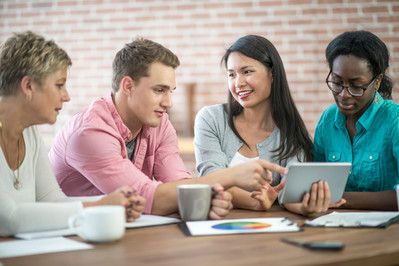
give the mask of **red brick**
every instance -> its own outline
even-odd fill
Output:
[[[398,23],[399,21],[399,16],[389,15],[391,16],[382,16],[384,17],[378,16],[377,18],[377,22],[382,23]]]
[[[60,17],[65,15],[67,13],[64,11],[58,10],[52,11],[54,10],[46,10],[44,13],[45,16],[48,17],[52,17],[52,16],[56,17]]]
[[[312,20],[308,19],[289,19],[288,22],[289,25],[310,25],[312,24]]]
[[[372,7],[363,7],[362,10],[365,14],[368,14],[373,13],[371,14],[378,13],[388,13],[388,8],[385,6],[374,6]]]
[[[117,11],[117,9],[115,8],[107,8],[103,9],[97,8],[95,11],[96,14],[104,15],[105,14],[109,14],[116,13]]]
[[[320,4],[342,4],[343,2],[343,0],[317,0],[317,3]]]
[[[60,1],[62,2],[58,2],[57,5],[61,7],[70,6],[76,6],[78,2],[76,1]]]
[[[340,8],[333,8],[332,11],[334,14],[351,14],[358,13],[358,9],[356,8],[338,7]]]
[[[328,13],[328,9],[326,8],[306,8],[302,10],[302,14],[307,15],[323,15]]]
[[[289,5],[299,5],[306,4],[310,4],[314,1],[310,0],[288,0],[287,3]]]
[[[253,2],[249,1],[241,2],[231,1],[230,4],[231,7],[236,8],[242,9],[243,8],[250,8],[254,6]]]
[[[33,2],[32,5],[33,8],[49,8],[53,6],[53,3],[51,2]]]
[[[35,11],[31,12],[23,12],[21,13],[21,17],[27,18],[34,17],[38,17],[40,16],[40,12],[38,11]]]
[[[287,10],[281,9],[276,9],[278,10],[274,10],[273,14],[276,16],[285,16],[290,17],[288,16],[295,17],[297,15],[297,11],[293,9],[285,9]]]
[[[83,5],[98,5],[103,3],[105,1],[103,0],[85,0],[81,2]]]
[[[225,7],[224,4],[220,3],[205,3],[204,6],[204,8],[208,10],[220,8],[224,8]]]
[[[260,3],[259,4],[262,8],[263,6],[268,7],[281,6],[283,5],[283,1],[277,1],[262,0],[258,2]]]
[[[3,5],[6,5],[7,9],[22,9],[27,7],[29,5],[26,3],[14,3],[10,2],[6,4],[4,3],[0,3]],[[1,9],[5,8],[2,6]]]
[[[245,13],[245,16],[248,17],[257,17],[268,16],[269,14],[270,13],[266,10],[260,10],[256,11],[250,11]]]
[[[191,11],[196,9],[196,6],[192,4],[179,4],[181,5],[176,5],[176,9],[179,10],[184,11],[182,10],[187,11]]]
[[[175,14],[166,14],[161,16],[162,20],[175,20],[175,21],[183,19],[184,17],[183,15]]]

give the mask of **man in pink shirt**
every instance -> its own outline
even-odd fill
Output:
[[[166,112],[172,105],[171,94],[176,87],[175,78],[175,69],[180,64],[177,56],[160,44],[144,39],[136,39],[117,53],[113,63],[113,90],[110,95],[96,100],[87,108],[73,117],[57,135],[49,156],[58,182],[65,193],[71,196],[81,196],[98,195],[111,192],[122,185],[128,185],[146,198],[145,213],[164,215],[177,212],[176,185],[188,183],[204,183],[211,184],[217,193],[213,200],[209,218],[216,219],[223,218],[231,207],[231,195],[223,190],[236,185],[249,191],[258,190],[267,182],[271,180],[271,170],[284,174],[287,169],[264,161],[256,161],[232,168],[224,169],[203,177],[192,179],[179,155],[177,136]]]

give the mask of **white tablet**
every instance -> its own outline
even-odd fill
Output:
[[[286,183],[284,189],[280,192],[279,199],[280,204],[302,202],[303,197],[306,192],[310,192],[312,184],[320,180],[327,181],[331,192],[331,202],[334,203],[341,199],[349,176],[351,171],[351,163],[345,163],[342,162],[338,163],[297,163],[290,165],[288,169],[289,171],[286,177]]]

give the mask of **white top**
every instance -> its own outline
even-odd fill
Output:
[[[230,162],[228,167],[231,167],[239,165],[250,161],[257,160],[259,159],[259,155],[258,157],[251,157],[253,158],[246,157],[241,154],[238,152],[237,151]]]
[[[26,148],[25,158],[19,168],[19,175],[22,186],[18,191],[14,187],[14,176],[6,161],[3,151],[0,148],[0,236],[11,235],[26,232],[61,229],[68,227],[68,218],[83,208],[83,204],[75,199],[66,197],[60,188],[51,169],[48,158],[46,148],[35,127],[28,127],[23,132]]]

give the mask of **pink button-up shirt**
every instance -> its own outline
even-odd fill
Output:
[[[57,135],[50,151],[49,156],[57,180],[65,194],[71,196],[89,196],[109,193],[123,185],[130,186],[146,199],[145,213],[151,213],[154,193],[159,184],[191,177],[179,155],[178,143],[176,132],[169,120],[167,114],[164,114],[158,127],[143,127],[137,138],[136,146],[132,162],[128,157],[125,143],[131,141],[131,132],[123,122],[115,107],[111,96],[96,99],[86,110],[75,115]]]

